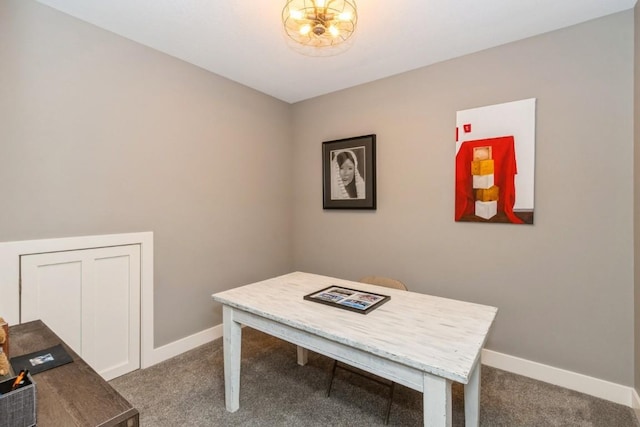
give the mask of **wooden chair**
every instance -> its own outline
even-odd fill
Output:
[[[360,372],[353,369],[348,365],[341,363],[334,359],[331,377],[327,392],[327,396],[329,398],[337,367],[359,375],[383,385],[389,387],[390,391],[388,403],[385,418],[385,425],[388,424],[393,397],[395,382],[371,375],[364,375]],[[407,287],[401,281],[387,277],[377,276],[365,276],[359,280],[360,282],[390,288],[398,289],[407,291]]]

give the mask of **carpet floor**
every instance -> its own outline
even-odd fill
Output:
[[[139,410],[143,427],[210,426],[363,426],[383,425],[389,389],[379,384],[344,370],[337,370],[330,397],[325,397],[332,363],[329,358],[310,352],[307,366],[297,366],[294,345],[249,328],[243,328],[240,409],[233,414],[225,410],[222,338],[144,370],[138,370],[110,381],[111,385]],[[483,365],[481,383],[481,426],[539,426],[640,427],[631,408]],[[397,384],[389,421],[390,426],[419,426],[423,425],[422,394]],[[464,426],[463,385],[454,383],[452,393],[453,426]]]

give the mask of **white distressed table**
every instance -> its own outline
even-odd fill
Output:
[[[298,363],[306,364],[306,351],[309,349],[383,377],[423,393],[425,426],[451,426],[451,382],[456,381],[465,384],[465,426],[479,426],[480,378],[480,355],[488,333],[497,313],[498,308],[387,288],[307,273],[295,272],[289,274],[214,294],[213,299],[223,304],[225,397],[226,409],[232,413],[239,409],[241,325],[246,325],[298,345]],[[366,315],[310,301],[303,300],[303,296],[333,285],[388,295],[392,299]]]

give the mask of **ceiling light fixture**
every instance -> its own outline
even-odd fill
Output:
[[[293,41],[292,47],[304,54],[315,56],[323,56],[336,54],[345,50],[349,45],[347,41],[351,39],[355,31],[357,22],[357,13],[355,0],[288,0],[282,12],[282,19],[285,31],[289,39]]]

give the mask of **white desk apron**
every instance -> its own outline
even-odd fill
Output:
[[[451,381],[465,384],[465,426],[479,426],[480,378],[480,354],[498,308],[387,288],[329,277],[298,272],[214,294],[213,299],[223,304],[225,392],[226,409],[232,413],[239,409],[241,330],[243,324],[298,345],[298,360],[302,365],[306,360],[306,350],[299,348],[309,349],[386,378],[423,393],[425,426],[451,426]],[[388,295],[391,300],[365,315],[305,300],[303,296],[333,285]]]

